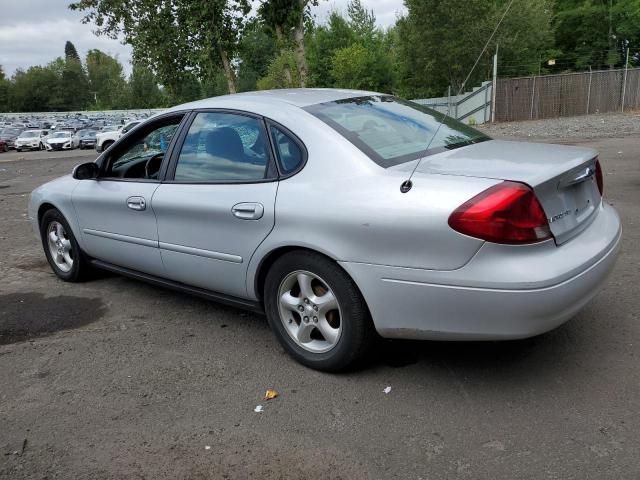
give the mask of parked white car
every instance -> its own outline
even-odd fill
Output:
[[[101,132],[96,135],[96,141],[95,148],[97,152],[101,152],[105,150],[121,137],[134,127],[140,123],[139,119],[127,123],[121,128],[115,131]]]
[[[79,145],[79,136],[71,131],[66,130],[62,131],[53,132],[48,138],[45,144],[47,150],[68,150],[77,148]]]
[[[15,147],[17,151],[28,150],[44,150],[49,132],[46,130],[24,130],[18,137],[15,142]]]

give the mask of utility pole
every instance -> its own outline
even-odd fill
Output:
[[[496,42],[496,49],[493,60],[493,70],[492,93],[492,98],[491,119],[492,124],[495,122],[496,112],[495,113],[496,105],[497,86],[497,82],[498,48],[499,46]]]
[[[629,51],[629,47],[627,46],[625,65],[625,68],[623,80],[622,98],[621,105],[621,110],[624,114],[625,99],[626,91],[626,86],[628,69]]]

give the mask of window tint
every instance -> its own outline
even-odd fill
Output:
[[[175,180],[182,181],[224,182],[229,181],[253,181],[267,178],[268,154],[261,121],[247,116],[227,113],[204,112],[198,114],[189,129],[179,156],[175,173]]]
[[[423,156],[440,151],[457,148],[490,139],[486,135],[443,114],[418,104],[389,96],[367,96],[347,99],[309,106],[305,109],[329,125],[346,138],[381,166],[386,167],[417,159]]]
[[[272,139],[277,155],[281,170],[285,174],[290,173],[297,169],[301,164],[303,160],[303,154],[301,149],[296,142],[278,128],[272,125],[270,128]]]
[[[114,153],[108,160],[104,175],[105,177],[128,178],[142,178],[153,179],[157,177],[163,157],[180,122],[182,117],[167,120],[155,128],[142,130]]]

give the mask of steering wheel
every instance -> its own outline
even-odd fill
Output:
[[[157,179],[164,155],[162,151],[161,153],[156,154],[151,157],[146,161],[144,171],[145,169],[145,178],[150,179]]]

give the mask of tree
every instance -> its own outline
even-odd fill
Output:
[[[165,103],[165,97],[158,86],[157,78],[152,71],[143,65],[134,64],[129,80],[129,100],[127,104],[127,108],[153,108],[162,107]]]
[[[80,57],[75,47],[72,42],[68,41],[66,41],[65,46],[65,59],[70,60],[68,59],[73,59],[78,61],[79,62],[80,61]]]
[[[574,69],[582,69],[589,66],[596,68],[607,66],[622,66],[625,59],[626,48],[630,47],[630,58],[632,63],[640,53],[640,0],[557,0],[555,7],[555,42],[558,52],[555,70]]]
[[[56,96],[60,88],[62,79],[60,74],[56,70],[55,65],[51,64],[45,67],[38,66],[30,67],[27,71],[17,70],[12,78],[12,82],[9,94],[9,107],[11,111],[33,112],[48,111],[57,109]]]
[[[116,59],[97,49],[92,49],[87,53],[86,60],[86,66],[90,92],[93,97],[96,107],[101,109],[126,108],[128,101],[126,87],[126,81],[123,72],[123,67]]]
[[[86,108],[90,98],[89,87],[89,83],[86,74],[74,45],[68,40],[65,45],[65,51],[64,68],[62,72],[62,94],[64,110],[80,110]]]
[[[123,35],[124,41],[132,46],[134,61],[151,68],[157,73],[162,83],[175,93],[182,89],[181,82],[188,81],[194,74],[202,80],[221,67],[224,71],[230,93],[236,92],[236,77],[232,62],[246,17],[250,10],[248,0],[81,0],[71,4],[70,9],[88,12],[82,21],[97,24],[97,33],[114,38]]]
[[[267,71],[270,64],[277,55],[276,41],[269,33],[264,25],[256,19],[252,19],[246,26],[238,47],[238,91],[248,91],[256,89],[258,79],[267,75]]]
[[[330,13],[327,24],[315,26],[308,33],[308,38],[309,84],[316,87],[332,87],[336,84],[333,75],[333,58],[336,51],[350,46],[354,41],[354,35],[346,19],[341,16],[338,12],[334,11]]]
[[[283,58],[281,64],[286,65],[287,51],[293,51],[299,78],[299,86],[305,87],[307,83],[308,69],[305,47],[305,20],[308,16],[310,6],[318,4],[318,0],[264,0],[258,9],[258,13],[265,23],[274,31],[280,53]],[[286,68],[283,72],[288,80],[292,73]]]
[[[10,82],[6,79],[5,74],[1,65],[0,66],[0,112],[5,112],[9,110],[9,100],[8,96],[9,94]]]
[[[404,96],[441,96],[450,85],[455,93],[462,87],[464,81],[506,8],[510,0],[404,0],[409,13],[397,22],[399,88]],[[500,62],[504,65],[522,67],[519,72],[537,72],[541,56],[552,46],[551,13],[551,0],[539,0],[532,2],[525,0],[515,0],[487,51],[483,55],[479,64],[464,87],[470,88],[489,76],[491,60],[496,44],[500,44]]]

